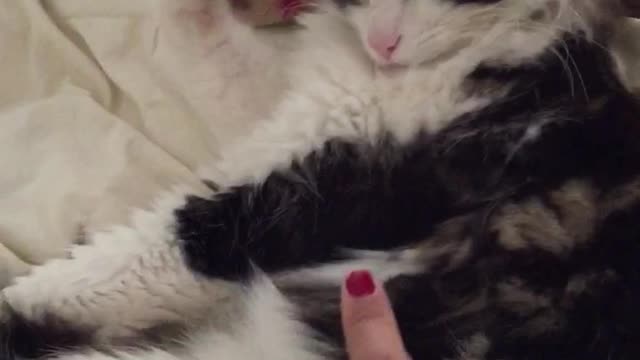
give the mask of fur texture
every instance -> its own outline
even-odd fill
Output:
[[[635,308],[640,299],[640,121],[640,104],[620,82],[608,50],[608,24],[616,19],[601,0],[456,1],[452,0],[344,1],[301,20],[305,27],[288,74],[292,89],[269,118],[247,141],[230,148],[221,161],[201,173],[214,190],[208,195],[183,189],[171,194],[152,211],[139,213],[131,227],[93,236],[93,244],[76,249],[73,259],[51,262],[3,292],[9,308],[1,320],[5,356],[38,356],[55,349],[62,359],[344,359],[338,308],[338,290],[343,276],[352,269],[369,268],[386,283],[408,350],[415,359],[497,360],[632,359],[640,357],[640,319]],[[368,47],[368,31],[388,26],[404,35],[392,58],[380,60]],[[76,334],[75,329],[91,329],[87,337],[63,341],[49,335],[27,351],[11,333],[31,333]],[[166,323],[175,326],[183,336],[151,338],[147,335]],[[156,346],[131,352],[120,346]],[[48,328],[45,319],[55,316],[57,326]]]

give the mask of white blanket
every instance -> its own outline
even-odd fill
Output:
[[[188,105],[150,66],[154,56],[154,31],[142,17],[147,13],[144,1],[116,0],[101,1],[69,0],[38,1],[34,0],[0,0],[0,161],[3,171],[0,177],[0,286],[13,277],[26,272],[31,264],[39,264],[52,257],[64,256],[70,245],[81,238],[82,232],[97,230],[127,221],[129,207],[146,207],[158,193],[178,183],[198,182],[193,170],[215,157],[217,143]]]
[[[200,119],[189,97],[160,75],[154,65],[159,36],[143,17],[148,13],[147,2],[142,0],[0,0],[0,165],[3,170],[0,174],[0,288],[17,275],[26,273],[32,264],[39,264],[50,258],[64,256],[70,245],[82,239],[82,233],[126,223],[130,207],[147,207],[158,193],[176,184],[190,183],[197,187],[196,169],[214,159],[219,148],[243,133],[248,127],[225,123],[220,119]],[[620,39],[625,75],[640,88],[640,72],[633,68],[640,57],[640,30],[628,30]],[[185,67],[174,71],[190,71]]]

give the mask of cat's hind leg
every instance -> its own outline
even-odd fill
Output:
[[[54,350],[104,346],[121,343],[128,345],[142,343],[146,333],[160,325],[195,325],[213,308],[223,306],[233,292],[233,285],[198,278],[185,266],[174,236],[174,209],[182,205],[185,194],[178,192],[170,195],[152,211],[140,211],[134,216],[131,227],[121,227],[107,233],[99,234],[91,238],[91,244],[75,248],[70,259],[55,260],[35,269],[30,275],[19,279],[15,284],[3,290],[3,308],[0,314],[0,359],[12,359],[15,357],[36,358]]]

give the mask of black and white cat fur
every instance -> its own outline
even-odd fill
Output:
[[[229,150],[220,162],[202,173],[212,192],[178,189],[147,211],[137,211],[130,226],[91,236],[91,244],[74,249],[71,259],[51,261],[5,290],[0,333],[1,358],[201,360],[228,359],[318,360],[345,359],[338,309],[339,286],[346,272],[367,267],[385,283],[408,350],[414,359],[495,360],[639,359],[640,351],[640,104],[621,84],[608,51],[608,28],[616,21],[615,2],[602,0],[343,0],[302,18],[299,50],[287,66],[292,88],[270,117],[247,140]],[[366,45],[369,31],[397,31],[402,39],[390,58],[381,58]]]

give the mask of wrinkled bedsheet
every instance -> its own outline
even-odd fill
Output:
[[[148,207],[158,194],[178,184],[199,184],[196,172],[199,167],[214,160],[219,149],[249,129],[197,117],[188,94],[177,89],[156,71],[158,35],[145,19],[150,0],[0,0],[0,170],[0,288],[14,277],[28,272],[31,266],[55,257],[64,257],[69,246],[83,239],[83,233],[97,231],[127,222],[129,210],[134,207]],[[640,25],[630,23],[619,36],[622,70],[631,83],[640,90]],[[174,71],[190,71],[186,68]]]

